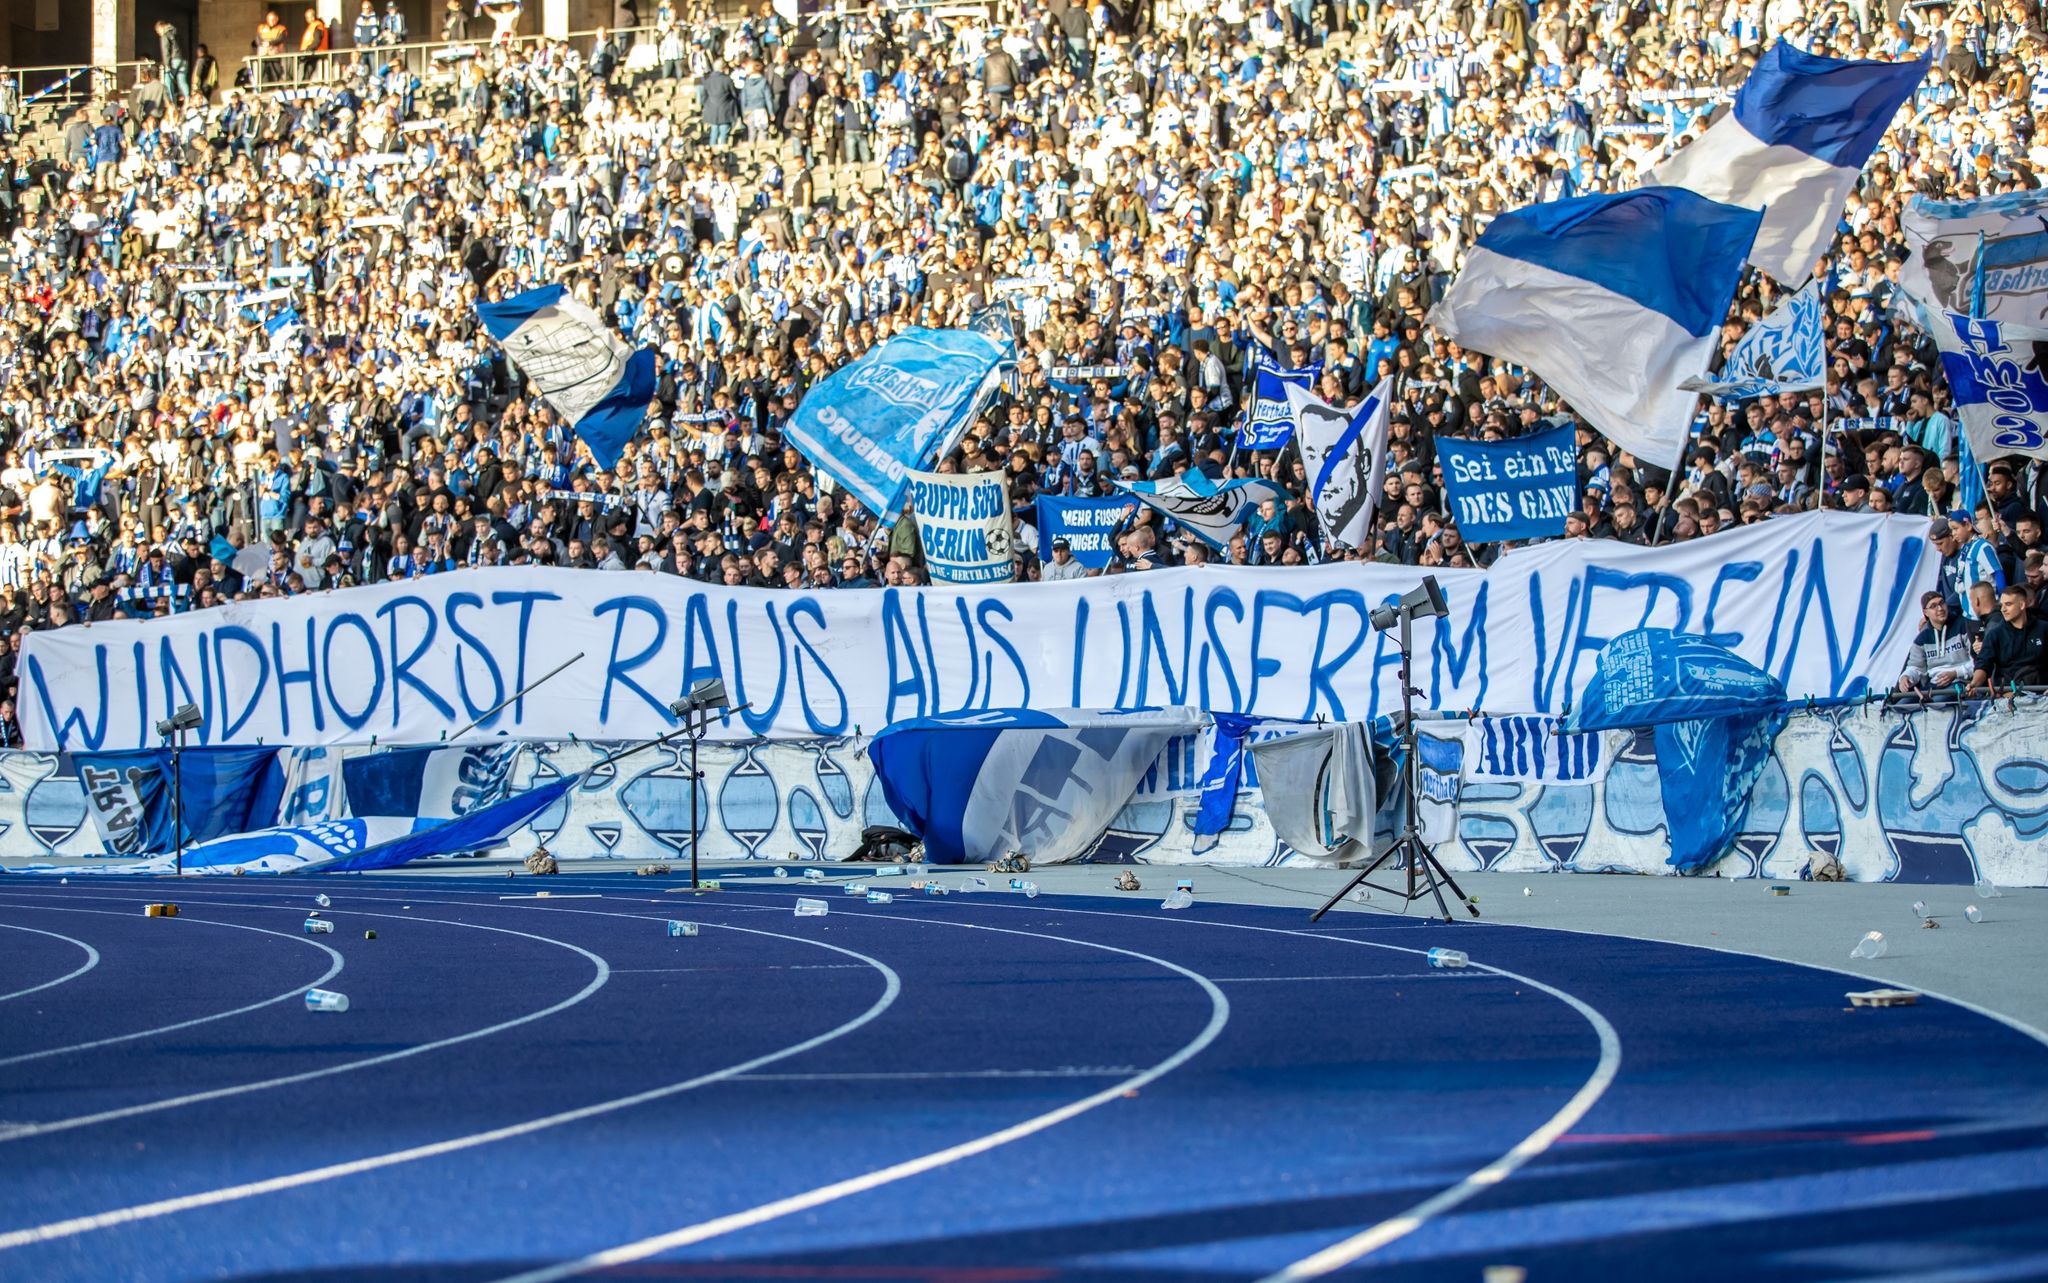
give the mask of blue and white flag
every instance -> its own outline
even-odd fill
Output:
[[[1437,437],[1437,452],[1452,513],[1463,540],[1475,543],[1533,539],[1563,534],[1566,515],[1575,510],[1578,460],[1574,427],[1569,421],[1530,436],[1496,442]]]
[[[1755,784],[1770,763],[1773,745],[1790,711],[1782,683],[1727,649],[1696,635],[1675,634],[1665,629],[1639,629],[1620,635],[1602,649],[1583,700],[1566,721],[1574,733],[1651,726],[1671,853],[1668,863],[1684,872],[1702,871],[1729,853]]]
[[[178,845],[173,779],[181,792],[184,839],[188,844],[277,824],[285,794],[285,771],[277,749],[203,747],[185,750],[175,773],[169,749],[71,755],[89,814],[108,853],[140,855],[171,851]]]
[[[1736,95],[1734,107],[1652,173],[1652,183],[1688,189],[1708,199],[1763,212],[1763,222],[1747,261],[1789,285],[1809,277],[1828,246],[1854,184],[1900,107],[1911,97],[1932,63],[1926,58],[1908,62],[1836,59],[1802,52],[1781,39],[1761,57]]]
[[[912,471],[910,492],[913,512],[931,579],[935,582],[986,584],[1012,581],[1015,573],[1014,529],[1004,473],[947,474]]]
[[[1963,431],[1965,446],[1980,461],[2013,454],[2048,460],[2048,328],[2035,328],[1941,311],[1932,328]]]
[[[950,449],[1014,359],[1014,348],[981,331],[907,328],[811,387],[784,429],[787,438],[818,468],[878,515],[888,517],[900,511],[912,470],[928,468]]]
[[[1360,405],[1348,411],[1331,405],[1290,384],[1287,393],[1297,428],[1296,436],[1308,480],[1307,495],[1325,539],[1352,548],[1366,548],[1381,491],[1387,451],[1392,379],[1382,381]]]
[[[1476,716],[1467,724],[1464,775],[1466,782],[1550,784],[1590,784],[1604,779],[1610,762],[1603,750],[1603,734],[1596,732],[1571,733],[1563,731],[1563,720],[1554,716]]]
[[[1036,526],[1039,537],[1039,558],[1044,564],[1052,561],[1054,540],[1065,539],[1074,560],[1090,569],[1102,569],[1115,556],[1115,534],[1137,509],[1134,501],[1122,498],[1070,498],[1040,494],[1036,500]]]
[[[1292,369],[1282,368],[1261,350],[1254,349],[1252,356],[1252,397],[1238,435],[1238,446],[1248,450],[1270,450],[1282,447],[1296,429],[1289,390],[1297,389],[1312,393],[1321,375],[1322,362]]]
[[[924,842],[926,859],[938,863],[983,863],[1020,850],[1036,863],[1060,863],[1092,851],[1171,739],[1197,731],[1203,717],[1197,710],[1176,708],[1123,712],[996,710],[957,713],[890,724],[867,748],[889,808]]]
[[[1205,845],[1201,840],[1216,838],[1227,829],[1233,816],[1244,773],[1247,735],[1263,719],[1250,715],[1219,712],[1214,714],[1210,757],[1198,785],[1198,803],[1193,829],[1198,850]]]
[[[1727,401],[1743,401],[1769,394],[1806,391],[1823,387],[1826,362],[1823,343],[1824,281],[1817,277],[1784,301],[1740,340],[1719,376],[1702,376],[1687,380],[1680,386]]]
[[[1429,318],[1439,331],[1467,348],[1531,367],[1589,423],[1635,457],[1664,467],[1677,461],[1686,440],[1696,398],[1679,384],[1706,369],[1759,224],[1760,214],[1669,187],[1648,187],[1625,193],[1582,196],[1513,210],[1492,222],[1468,254],[1465,266]]]
[[[464,746],[431,746],[396,748],[350,757],[341,766],[347,814],[357,817],[395,816],[407,819],[450,819],[463,816],[505,798],[518,746],[507,741]]]
[[[630,350],[596,312],[570,296],[560,284],[530,290],[495,303],[479,303],[476,313],[487,332],[503,346],[507,356],[554,410],[573,426],[601,467],[609,472],[640,427],[657,388],[656,355],[652,349]]]
[[[2048,326],[2048,191],[2029,190],[1968,202],[1935,202],[1918,195],[1909,202],[1901,218],[1901,229],[1909,253],[1898,278],[1907,296],[1936,312],[1945,311],[2032,326]],[[1931,316],[1919,318],[1923,328],[1934,329]]]
[[[1191,470],[1178,477],[1149,482],[1115,482],[1116,486],[1166,515],[1184,529],[1218,550],[1226,547],[1230,536],[1263,501],[1271,498],[1284,508],[1288,495],[1283,485],[1258,478],[1242,478],[1219,485],[1202,473]]]

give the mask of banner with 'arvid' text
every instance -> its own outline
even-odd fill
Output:
[[[1539,538],[1563,533],[1565,517],[1573,508],[1578,473],[1573,425],[1565,423],[1533,435],[1499,442],[1440,437],[1436,443],[1448,495],[1461,536],[1472,543]]]
[[[674,730],[667,705],[704,677],[722,677],[737,709],[712,727],[715,737],[867,735],[905,719],[981,709],[1128,709],[1181,706],[1299,720],[1372,718],[1400,706],[1397,648],[1368,621],[1372,609],[1417,586],[1420,568],[1346,563],[1295,569],[1201,567],[1042,583],[803,591],[705,585],[684,578],[555,568],[481,569],[123,622],[31,632],[18,661],[20,719],[29,748],[86,752],[156,747],[155,722],[188,701],[203,714],[191,743],[254,746],[435,743],[482,718],[466,738],[639,740]],[[1939,567],[1921,518],[1817,512],[1780,518],[1657,549],[1604,541],[1558,541],[1510,551],[1485,571],[1437,570],[1450,612],[1417,630],[1414,679],[1429,707],[1557,715],[1574,704],[1608,641],[1641,625],[1704,636],[1774,675],[1792,698],[1848,696],[1895,683],[1918,625],[1918,599]],[[514,699],[528,683],[575,658],[559,676]]]

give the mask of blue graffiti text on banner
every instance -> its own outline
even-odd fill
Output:
[[[2048,330],[1942,312],[1932,327],[1969,448],[1980,460],[2014,453],[2048,459]]]
[[[1565,518],[1574,508],[1578,462],[1573,427],[1567,423],[1530,436],[1497,443],[1441,437],[1437,443],[1447,491],[1461,535],[1472,543],[1539,538],[1563,533]]]

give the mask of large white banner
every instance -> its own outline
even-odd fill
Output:
[[[723,737],[871,734],[902,718],[999,707],[1124,709],[1181,705],[1305,720],[1366,718],[1398,706],[1397,647],[1368,622],[1371,609],[1416,585],[1418,568],[1354,563],[1322,567],[1167,570],[1056,583],[810,592],[720,588],[670,576],[553,569],[486,569],[193,612],[160,620],[77,626],[29,635],[19,665],[19,713],[29,747],[80,750],[155,746],[154,722],[187,701],[202,709],[201,744],[437,743],[579,652],[570,669],[481,723],[469,738],[638,740],[674,729],[666,706],[704,677],[722,676],[739,711],[716,728]],[[1439,571],[1451,612],[1418,630],[1415,678],[1432,708],[1561,715],[1592,676],[1598,651],[1612,637],[1642,625],[1708,635],[1781,678],[1794,698],[1846,695],[1889,686],[1900,672],[1938,563],[1921,518],[1809,513],[1656,550],[1603,541],[1557,541],[1509,553],[1488,571]]]

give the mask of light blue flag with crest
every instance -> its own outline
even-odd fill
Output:
[[[1807,391],[1823,387],[1826,364],[1823,343],[1824,279],[1816,278],[1788,298],[1748,332],[1738,344],[1720,375],[1688,379],[1679,386],[1687,390],[1705,393],[1725,401],[1745,401],[1769,394]]]

